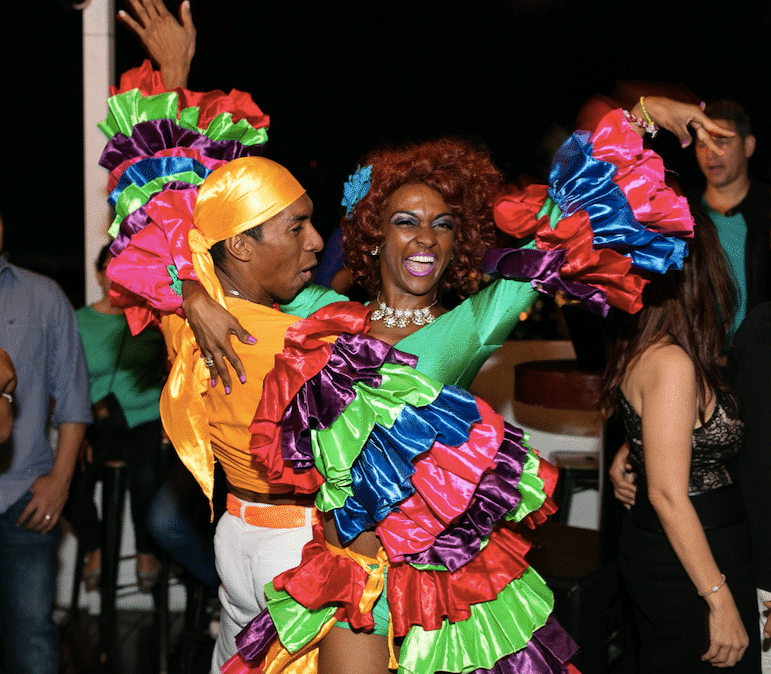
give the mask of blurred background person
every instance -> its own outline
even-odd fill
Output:
[[[53,674],[58,671],[59,649],[59,631],[52,614],[56,592],[58,521],[66,500],[86,424],[91,420],[86,365],[73,309],[60,287],[50,279],[17,267],[0,256],[0,348],[6,351],[14,365],[18,382],[14,395],[17,414],[10,439],[0,445],[0,619],[4,672],[22,674]],[[49,427],[58,429],[55,450],[49,442]],[[0,251],[3,239],[3,221],[0,213]]]
[[[132,338],[122,310],[111,307],[108,297],[110,283],[105,274],[109,256],[109,246],[104,246],[96,261],[96,275],[103,292],[102,298],[92,305],[81,308],[76,312],[78,328],[85,352],[88,369],[92,404],[113,392],[125,416],[128,428],[112,447],[91,448],[88,432],[85,442],[84,459],[73,483],[67,514],[86,553],[83,578],[87,589],[94,590],[100,586],[102,531],[94,501],[94,486],[104,462],[111,458],[123,458],[127,465],[129,490],[137,556],[136,561],[137,580],[141,591],[149,592],[157,580],[160,564],[155,553],[157,548],[147,532],[146,521],[149,507],[165,476],[168,452],[163,448],[159,406],[164,370],[165,351],[161,334],[149,329]]]

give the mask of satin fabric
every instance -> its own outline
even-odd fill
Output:
[[[108,100],[108,117],[97,125],[109,139],[118,132],[130,137],[133,124],[163,118],[176,119],[179,126],[202,133],[213,140],[237,140],[248,145],[267,142],[267,134],[262,119],[257,116],[260,127],[253,126],[249,121],[255,115],[247,115],[237,121],[233,120],[234,114],[226,110],[231,109],[231,102],[223,92],[215,91],[197,95],[205,99],[205,108],[190,105],[190,96],[180,96],[181,90],[152,95],[143,95],[139,89],[133,89],[111,96]]]
[[[523,556],[530,545],[513,532],[502,528],[479,558],[458,573],[418,571],[408,565],[390,565],[387,576],[389,609],[394,621],[394,636],[407,636],[402,651],[409,649],[421,663],[416,666],[415,659],[402,657],[398,671],[435,672],[436,664],[426,664],[427,656],[434,659],[433,651],[447,643],[445,665],[454,662],[446,671],[467,671],[468,661],[490,663],[490,658],[501,660],[504,667],[509,656],[504,651],[521,652],[519,663],[531,659],[525,652],[531,648],[542,655],[535,660],[555,658],[564,663],[575,650],[575,644],[549,616],[552,596],[540,577],[528,568]],[[362,592],[367,580],[367,573],[360,564],[331,550],[324,540],[322,528],[314,528],[314,539],[304,548],[302,564],[278,576],[267,590],[269,598],[268,609],[245,628],[236,641],[241,655],[250,660],[260,657],[279,634],[284,647],[293,652],[304,648],[330,616],[344,617],[356,629],[372,629],[372,617],[362,612]],[[496,637],[500,645],[492,649],[487,640]],[[458,642],[458,630],[464,631],[465,646]],[[556,663],[552,664],[546,671],[561,671]]]
[[[685,243],[678,238],[666,237],[647,229],[638,222],[623,192],[612,180],[617,169],[614,164],[597,160],[593,155],[588,132],[577,132],[570,137],[556,153],[552,163],[549,194],[565,214],[570,215],[580,210],[587,211],[594,234],[593,241],[596,248],[610,248],[629,255],[634,266],[639,269],[662,274],[671,268],[680,269],[687,250]]]
[[[99,164],[112,172],[125,158],[158,156],[163,151],[179,148],[188,148],[198,151],[203,156],[220,161],[228,161],[243,156],[257,156],[265,151],[265,143],[245,144],[236,139],[220,140],[213,140],[196,130],[187,129],[178,125],[175,119],[163,118],[135,123],[129,137],[119,132],[111,137],[102,153]]]
[[[632,313],[642,308],[641,293],[647,281],[634,268],[664,274],[669,268],[680,268],[688,247],[677,238],[692,235],[693,221],[685,201],[665,185],[663,164],[656,154],[643,149],[641,139],[630,127],[620,111],[614,111],[605,116],[593,137],[581,132],[570,138],[555,157],[550,177],[551,187],[532,185],[522,191],[503,196],[494,204],[494,217],[498,227],[518,238],[535,236],[537,248],[542,251],[566,250],[558,275],[569,281],[562,283],[554,276],[552,259],[545,255],[534,260],[498,257],[491,265],[509,266],[508,272],[515,276],[533,270],[540,275],[538,289],[550,293],[561,290],[591,310],[607,313],[601,295],[587,292],[586,284],[605,291],[608,304]]]
[[[449,525],[466,513],[469,520],[461,523],[486,535],[497,520],[516,510],[521,500],[517,487],[527,451],[515,441],[523,436],[513,428],[504,447],[504,421],[483,403],[462,390],[433,383],[405,366],[383,363],[375,376],[363,357],[368,354],[378,364],[395,351],[387,347],[362,348],[369,338],[339,340],[333,345],[316,342],[317,358],[310,344],[317,333],[311,318],[294,326],[294,342],[277,360],[277,367],[266,382],[253,431],[260,429],[251,442],[260,465],[281,467],[271,475],[287,484],[286,452],[275,442],[280,436],[282,447],[289,444],[291,457],[309,434],[312,441],[314,466],[324,479],[315,503],[321,511],[332,511],[338,531],[344,542],[375,526],[391,559],[426,550]],[[309,412],[287,415],[280,405],[299,407],[301,402]],[[360,377],[350,376],[354,355],[343,355],[352,347]],[[313,375],[314,387],[289,383]],[[325,363],[319,372],[307,365]],[[365,381],[380,382],[381,386],[366,386]],[[285,402],[290,392],[294,392],[293,401]],[[298,463],[305,469],[309,461]],[[357,394],[346,393],[346,387]]]
[[[621,188],[637,220],[648,229],[668,235],[688,238],[692,237],[694,224],[686,198],[678,195],[665,182],[665,169],[662,159],[654,152],[644,147],[643,140],[631,127],[628,121],[619,109],[605,115],[591,138],[592,154],[597,160],[612,163],[617,169],[612,181]]]
[[[211,119],[222,112],[229,112],[236,121],[246,119],[253,128],[263,128],[269,126],[269,117],[262,112],[252,99],[250,94],[233,89],[228,95],[218,90],[206,92],[193,92],[180,87],[173,91],[180,98],[180,108],[195,107],[199,109],[198,113],[203,124],[208,124]],[[141,66],[122,73],[118,88],[110,86],[110,95],[113,96],[137,88],[145,95],[162,94],[168,92],[158,71],[154,71],[150,60],[144,60]]]

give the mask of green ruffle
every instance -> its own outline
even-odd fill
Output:
[[[231,112],[223,112],[214,117],[205,129],[199,128],[199,107],[190,107],[179,110],[179,98],[177,92],[171,92],[143,97],[139,89],[133,89],[108,98],[108,117],[97,125],[109,139],[118,133],[130,137],[135,124],[142,122],[160,119],[172,119],[181,127],[198,132],[215,141],[226,140],[234,140],[246,145],[265,144],[268,138],[266,128],[254,129],[245,118],[233,123]]]
[[[534,632],[544,626],[553,608],[553,595],[540,575],[529,567],[520,578],[514,580],[500,592],[496,599],[471,606],[471,616],[465,621],[454,623],[445,620],[439,630],[426,631],[420,627],[412,627],[405,638],[400,653],[399,674],[429,674],[437,671],[452,672],[470,672],[480,668],[489,669],[499,660],[524,648],[530,640]]]
[[[287,592],[275,590],[272,583],[267,583],[265,589],[268,610],[277,629],[281,643],[289,652],[294,653],[311,641],[319,632],[324,624],[332,618],[337,610],[337,606],[333,605],[313,610],[309,610],[290,596]]]
[[[359,383],[354,384],[357,394],[339,417],[326,429],[311,432],[312,443],[316,467],[325,479],[316,498],[316,508],[325,512],[342,507],[346,499],[352,495],[350,470],[376,424],[388,429],[392,426],[406,404],[416,407],[423,407],[434,401],[442,390],[442,384],[425,377],[416,377],[413,368],[386,363],[378,370],[383,379],[380,389]]]
[[[193,171],[185,171],[175,174],[161,176],[143,185],[132,183],[126,186],[121,193],[115,205],[115,217],[108,231],[109,235],[114,238],[118,235],[121,222],[130,214],[145,205],[153,196],[162,190],[165,184],[176,181],[184,182],[193,185],[199,185],[205,180]]]
[[[509,521],[519,522],[528,515],[541,507],[546,499],[544,488],[545,482],[538,475],[540,460],[534,449],[522,441],[529,448],[521,478],[517,488],[522,498],[516,509],[507,513],[506,518]]]

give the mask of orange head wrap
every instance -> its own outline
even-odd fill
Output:
[[[195,271],[201,283],[216,301],[225,306],[224,293],[217,277],[209,250],[214,244],[265,222],[285,209],[304,194],[305,190],[284,167],[263,157],[244,157],[232,161],[211,173],[200,187],[193,215],[195,226],[188,235]],[[214,456],[212,451],[207,417],[202,396],[209,386],[209,372],[199,354],[199,349],[189,324],[175,315],[164,317],[163,326],[170,353],[175,355],[171,371],[161,397],[161,414],[167,434],[184,463],[195,477],[210,500],[213,493]]]

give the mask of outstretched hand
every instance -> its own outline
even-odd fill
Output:
[[[226,360],[230,363],[242,384],[246,381],[246,374],[240,359],[231,345],[231,335],[235,335],[244,344],[255,344],[257,340],[248,333],[234,316],[209,296],[205,289],[197,282],[186,280],[183,283],[183,309],[200,348],[202,357],[211,358],[213,362],[209,367],[212,386],[216,385],[217,379],[221,380],[226,392],[231,391],[231,378]]]
[[[714,141],[713,137],[723,138],[732,137],[736,133],[718,125],[706,115],[699,106],[656,96],[644,96],[645,109],[654,123],[676,135],[682,147],[688,147],[693,141],[689,127],[695,131],[697,138],[707,145],[713,152],[722,156],[724,152]],[[640,101],[631,112],[638,117],[644,117]]]
[[[118,17],[138,38],[150,57],[159,66],[164,85],[169,89],[187,86],[187,80],[196,45],[196,30],[192,20],[189,0],[185,0],[179,5],[178,19],[167,10],[163,0],[127,0],[133,11],[134,17],[124,10],[118,11]]]

